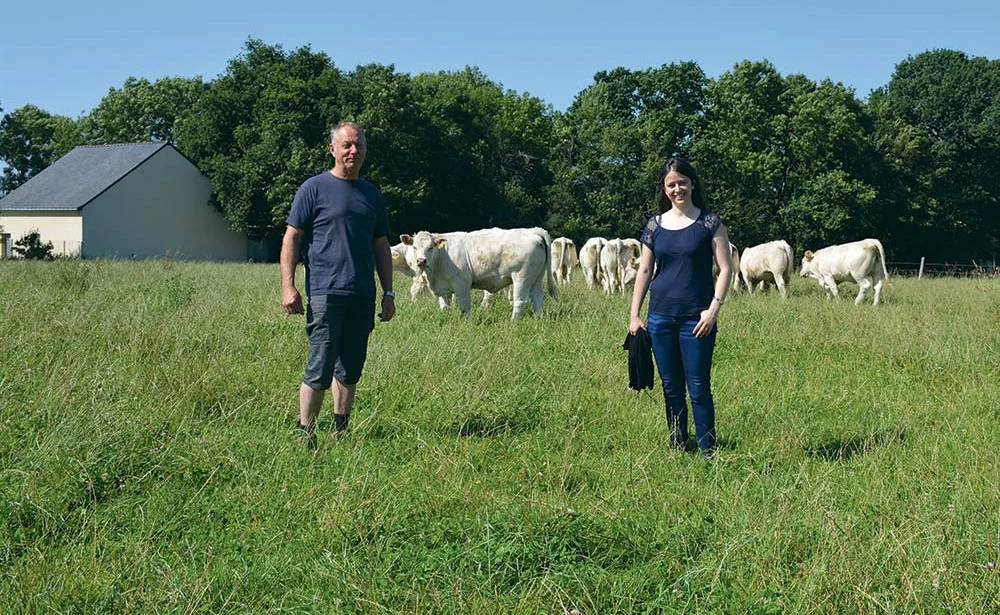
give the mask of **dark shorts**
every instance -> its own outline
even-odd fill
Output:
[[[353,385],[359,381],[366,360],[369,335],[374,327],[375,302],[372,298],[352,296],[320,295],[310,297],[306,312],[306,329],[310,347],[303,383],[314,389],[323,390],[331,388],[333,377],[343,384]]]

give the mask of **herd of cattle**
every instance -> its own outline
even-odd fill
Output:
[[[506,289],[513,306],[512,319],[518,319],[530,304],[536,313],[541,312],[546,290],[555,298],[558,284],[569,284],[576,266],[581,267],[588,289],[600,289],[607,294],[625,293],[636,277],[642,247],[636,239],[606,239],[597,237],[588,239],[578,251],[574,242],[564,237],[553,239],[545,229],[536,227],[525,229],[487,229],[469,232],[430,233],[426,231],[399,236],[402,242],[392,247],[393,268],[413,279],[410,291],[412,299],[426,289],[438,297],[441,309],[449,307],[454,300],[465,314],[471,310],[471,289],[484,290],[483,305],[488,305],[494,293]],[[879,239],[864,240],[826,247],[815,252],[806,251],[800,265],[800,276],[814,278],[830,297],[838,296],[838,283],[855,282],[860,287],[855,303],[860,305],[869,289],[873,289],[873,304],[878,305],[883,282],[888,276],[884,251]],[[778,240],[746,248],[741,255],[732,243],[732,290],[752,292],[774,285],[786,299],[793,270],[793,250],[787,242]]]

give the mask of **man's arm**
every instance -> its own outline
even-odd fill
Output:
[[[302,230],[288,225],[283,238],[280,254],[281,286],[281,294],[282,306],[287,314],[303,314],[304,310],[301,297],[295,285],[295,271],[299,261],[299,256],[302,239],[306,233]]]
[[[380,318],[383,322],[391,320],[395,312],[395,305],[393,293],[393,274],[391,248],[387,236],[381,236],[373,240],[373,248],[376,271],[383,291]]]

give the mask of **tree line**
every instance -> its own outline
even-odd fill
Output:
[[[743,61],[716,79],[709,79],[694,61],[636,70],[621,68],[599,72],[564,113],[539,98],[505,89],[477,69],[409,75],[375,63],[344,72],[326,55],[305,47],[292,50],[251,39],[217,79],[170,77],[153,81],[131,78],[109,92],[91,112],[76,119],[54,115],[30,104],[9,112],[0,121],[0,158],[7,166],[0,177],[0,193],[9,192],[77,145],[164,140],[175,143],[215,184],[214,203],[236,229],[276,246],[296,189],[305,178],[329,167],[328,127],[348,119],[365,126],[370,147],[365,175],[382,189],[396,232],[468,230],[487,227],[542,226],[580,242],[591,236],[635,237],[654,208],[653,195],[660,165],[674,152],[687,156],[702,175],[711,207],[725,219],[732,239],[739,247],[785,238],[798,252],[869,236],[881,238],[893,260],[929,259],[953,262],[996,258],[1000,237],[1000,62],[945,49],[924,52],[899,62],[888,84],[860,100],[852,89],[826,79],[816,82],[800,74],[782,76],[769,61]]]

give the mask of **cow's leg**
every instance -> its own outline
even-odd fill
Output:
[[[416,300],[420,292],[425,288],[426,288],[425,279],[422,275],[417,275],[412,279],[411,284],[410,290],[411,300]]]
[[[830,299],[839,297],[839,292],[837,282],[831,277],[833,276],[822,276],[820,280],[821,284],[827,292]]]
[[[882,289],[883,279],[881,276],[877,276],[874,283],[873,304],[875,306],[879,305],[881,289]]]
[[[493,294],[488,291],[483,290],[483,297],[481,303],[481,307],[486,308],[490,306],[492,300]]]
[[[855,301],[855,305],[860,305],[863,301],[866,293],[871,286],[871,282],[868,277],[863,277],[858,283],[859,290]]]
[[[445,296],[438,296],[439,309],[444,310],[450,308],[450,298]]]
[[[775,282],[778,289],[782,298],[787,299],[788,295],[787,281],[780,275],[775,275]]]
[[[533,310],[536,315],[541,315],[543,306],[545,292],[544,290],[545,276],[540,274],[531,285],[531,299]]]
[[[517,320],[522,316],[529,303],[529,296],[530,292],[527,284],[522,275],[513,275],[512,288],[513,295],[512,302],[513,306],[511,320]]]
[[[464,288],[460,290],[456,290],[454,294],[454,298],[464,315],[468,315],[471,310],[471,288]]]

